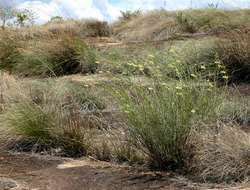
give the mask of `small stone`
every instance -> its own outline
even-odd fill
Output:
[[[17,185],[15,181],[11,179],[5,178],[0,178],[0,189],[3,190],[10,190],[16,187],[17,187]]]

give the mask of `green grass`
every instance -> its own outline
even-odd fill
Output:
[[[36,81],[29,83],[10,83],[11,87],[3,91],[5,109],[3,111],[0,115],[1,127],[6,130],[9,135],[15,135],[19,141],[16,146],[21,146],[20,149],[29,150],[36,146],[41,147],[36,151],[51,151],[51,149],[59,149],[61,150],[60,154],[67,156],[79,156],[86,155],[90,149],[91,139],[95,131],[102,125],[100,117],[96,114],[106,107],[99,100],[88,92],[86,88],[79,86],[78,84],[66,81],[58,82],[53,81],[43,82]],[[15,85],[19,85],[23,88],[16,88]]]
[[[76,37],[63,35],[53,38],[25,41],[19,40],[7,35],[0,40],[0,48],[1,52],[0,57],[0,69],[5,70],[14,74],[21,76],[36,76],[40,77],[57,76],[73,74],[80,73],[84,74],[89,73],[95,73],[97,69],[96,56],[93,50],[85,44],[85,42],[80,39]]]
[[[161,169],[175,169],[184,167],[185,163],[189,158],[191,151],[188,147],[189,138],[193,129],[201,122],[206,122],[215,117],[217,109],[219,105],[220,97],[216,94],[214,90],[208,89],[207,85],[190,85],[190,83],[176,82],[175,85],[165,86],[165,84],[157,83],[149,87],[132,85],[125,88],[121,87],[114,91],[115,96],[121,106],[121,109],[126,116],[131,137],[139,148],[140,149],[146,152],[150,159],[151,166]]]

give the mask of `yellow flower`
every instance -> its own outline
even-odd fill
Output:
[[[152,87],[148,87],[148,90],[153,91],[153,88]]]
[[[183,94],[178,92],[178,93],[175,94],[178,96],[183,96]]]
[[[169,53],[170,52],[171,53],[175,53],[176,51],[174,49],[170,49]]]
[[[208,82],[209,87],[211,88],[215,87],[214,86],[212,82]]]
[[[191,74],[191,77],[196,78],[198,77],[194,74]]]
[[[202,70],[205,70],[206,68],[203,64],[201,67]]]
[[[225,75],[225,76],[222,77],[223,79],[228,80],[229,78],[229,77]]]
[[[155,58],[155,56],[151,54],[147,56],[150,58]]]
[[[173,64],[169,64],[168,67],[172,69],[176,68],[175,67]]]
[[[207,89],[208,92],[212,92],[212,89],[210,88]]]
[[[192,109],[191,112],[192,113],[196,113],[196,110]]]
[[[96,64],[100,64],[100,62],[99,61],[95,61]]]
[[[177,86],[176,89],[178,90],[182,90],[182,87],[181,86]]]
[[[218,63],[218,68],[223,68],[223,65],[219,64]]]
[[[220,65],[221,62],[218,60],[216,60],[215,63],[216,64]]]
[[[83,86],[87,88],[90,86],[86,84]]]

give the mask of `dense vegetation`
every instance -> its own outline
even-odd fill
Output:
[[[20,29],[6,28],[0,34],[0,124],[1,138],[5,144],[5,148],[23,151],[45,152],[57,155],[76,157],[90,155],[98,159],[108,161],[127,162],[131,164],[146,164],[153,169],[168,170],[191,174],[201,181],[228,182],[243,180],[250,175],[249,160],[250,136],[247,129],[250,124],[250,100],[248,90],[245,95],[234,86],[243,84],[249,87],[250,75],[250,55],[249,10],[226,11],[210,8],[203,10],[188,10],[180,12],[155,11],[147,13],[135,12],[124,12],[121,19],[110,26],[106,23],[92,20],[82,21],[65,20],[55,17],[46,25]],[[120,39],[127,42],[126,46],[95,48],[94,37],[103,37],[111,39]],[[79,74],[77,80],[74,80],[74,74]],[[152,42],[157,41],[157,48]]]

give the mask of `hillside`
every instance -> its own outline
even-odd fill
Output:
[[[138,41],[157,40],[161,40],[178,37],[187,34],[204,33],[209,35],[227,32],[234,29],[238,29],[245,28],[249,27],[249,18],[250,12],[249,10],[245,10],[227,11],[215,9],[204,9],[200,10],[188,10],[172,12],[163,11],[152,11],[135,15],[133,15],[129,18],[121,20],[113,24],[113,28],[114,34],[117,38],[127,41]]]
[[[188,189],[228,189],[232,190],[249,188],[250,166],[250,30],[250,10],[240,10],[228,11],[211,8],[199,10],[186,10],[175,12],[160,10],[145,12],[125,12],[118,21],[111,23],[94,20],[55,20],[39,26],[25,27],[10,27],[0,30],[0,189],[26,190],[31,189],[49,190],[128,189]]]

